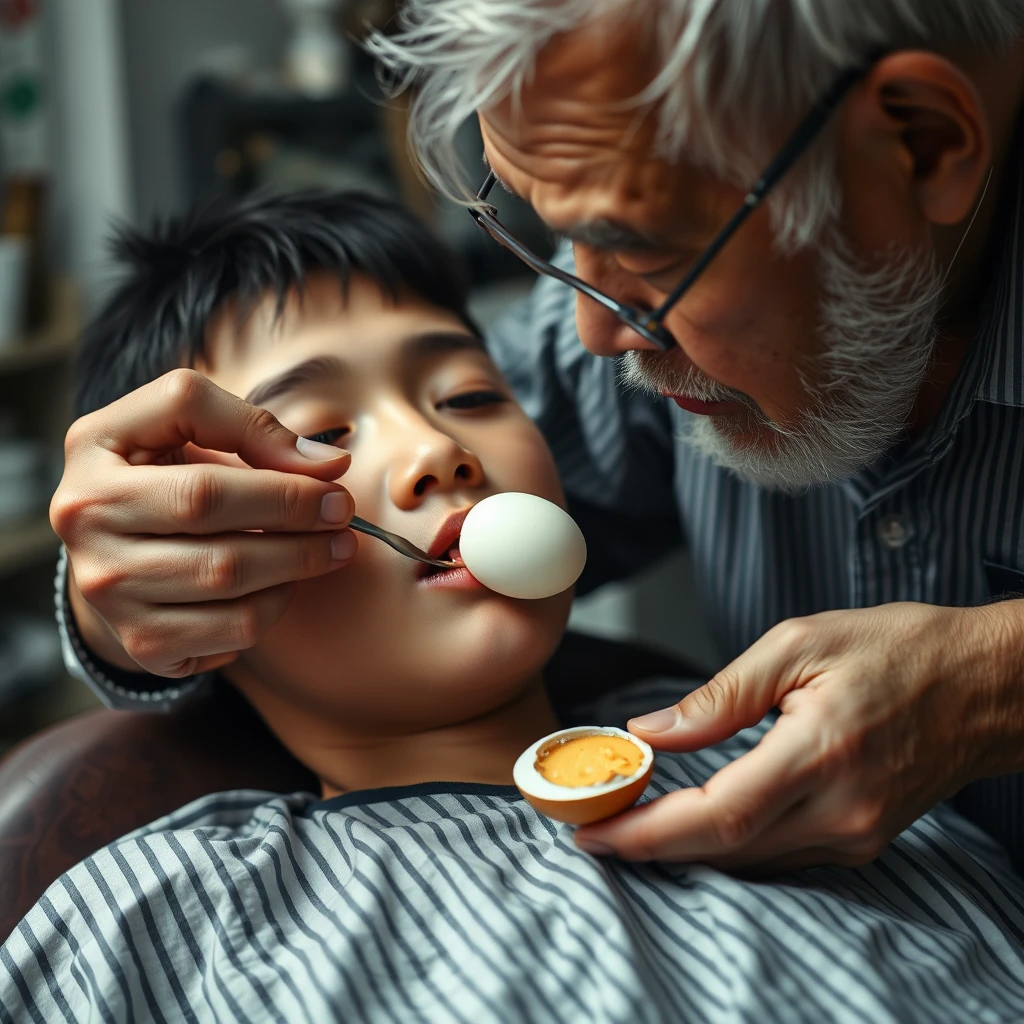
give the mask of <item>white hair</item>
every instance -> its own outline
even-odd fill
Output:
[[[919,47],[951,55],[969,49],[999,53],[1024,33],[1024,0],[405,0],[395,36],[374,35],[368,43],[396,91],[415,84],[410,140],[429,178],[451,199],[471,203],[473,194],[456,150],[456,134],[468,116],[519,92],[528,80],[537,55],[553,37],[608,19],[623,18],[651,32],[660,53],[650,86],[635,98],[638,106],[658,103],[660,156],[677,160],[685,151],[688,160],[743,188],[749,185],[771,156],[780,136],[841,73],[874,52]],[[837,212],[839,201],[827,129],[796,172],[783,182],[770,206],[778,240],[786,248],[811,243]]]

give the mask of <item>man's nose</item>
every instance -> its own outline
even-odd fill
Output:
[[[483,467],[478,457],[445,433],[422,424],[415,428],[408,424],[406,438],[408,446],[399,459],[389,478],[390,496],[395,506],[403,510],[415,509],[430,493],[474,488],[480,486],[484,479]]]
[[[659,350],[657,346],[628,326],[611,310],[583,294],[578,292],[576,310],[577,331],[584,347],[595,354],[607,357],[615,357],[634,350]],[[635,309],[650,310],[653,306],[645,285],[634,276],[623,271],[611,257],[578,245],[574,247],[577,277],[619,302]]]

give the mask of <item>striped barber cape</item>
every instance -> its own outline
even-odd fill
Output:
[[[998,846],[954,811],[942,806],[904,832],[878,861],[861,869],[816,869],[769,883],[738,880],[701,865],[635,865],[591,858],[574,847],[571,828],[541,817],[508,786],[432,783],[348,794],[332,800],[237,791],[204,798],[98,852],[56,881],[0,949],[0,1022],[327,1022],[629,1022],[784,1022],[880,1024],[1024,1021],[1024,885]],[[756,741],[766,724],[700,754],[659,755],[647,798],[700,781]],[[679,681],[647,682],[590,710],[590,720],[613,723],[680,698]]]

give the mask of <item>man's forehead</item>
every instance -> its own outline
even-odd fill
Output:
[[[551,229],[573,240],[598,249],[637,252],[663,250],[670,239],[680,243],[716,230],[721,226],[721,203],[734,206],[737,200],[731,189],[709,173],[681,162],[669,163],[650,151],[625,153],[615,145],[549,143],[522,149],[490,130],[490,126],[481,120],[486,159],[503,187],[531,204]],[[730,192],[723,200],[723,188]]]
[[[625,28],[616,34],[602,21],[573,33],[554,37],[539,53],[533,70],[521,88],[481,112],[481,117],[495,135],[526,148],[550,148],[553,154],[576,145],[610,145],[622,151],[647,152],[650,142],[647,112],[635,101],[650,82],[651,61],[644,58],[644,48],[636,30]]]
[[[557,96],[569,94],[584,102],[599,104],[629,102],[651,83],[652,70],[656,65],[657,48],[651,35],[626,16],[624,11],[592,20],[572,32],[555,35],[538,53],[527,84],[535,87],[532,91],[543,94],[554,87]]]
[[[715,219],[705,212],[705,198],[698,195],[708,176],[682,160],[670,163],[660,156],[657,144],[657,108],[638,104],[637,97],[649,83],[654,54],[638,29],[621,24],[617,33],[602,21],[576,33],[556,37],[540,53],[535,70],[520,92],[479,113],[486,158],[502,183],[531,203],[552,229],[598,247],[641,250],[662,240],[666,232],[701,228]],[[618,234],[625,244],[614,244]]]

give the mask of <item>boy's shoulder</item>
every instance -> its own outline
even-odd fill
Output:
[[[160,969],[161,960],[180,945],[183,933],[201,945],[206,928],[215,926],[239,890],[252,883],[253,874],[267,858],[289,859],[294,857],[296,828],[305,807],[316,798],[311,794],[280,795],[259,791],[231,791],[204,796],[100,849],[55,880],[0,948],[0,1010],[16,1005],[47,1007],[72,1019],[88,1019],[94,996],[109,1009],[106,1019],[133,1020],[134,982],[127,981],[124,969],[130,951],[138,969],[137,979]],[[67,1013],[58,1004],[77,994],[76,977],[91,977],[94,993],[82,992],[82,1017]]]
[[[143,912],[149,898],[172,898],[177,892],[185,904],[192,903],[208,875],[211,879],[237,870],[231,865],[244,864],[254,852],[275,842],[291,845],[296,820],[307,805],[316,799],[312,794],[281,795],[252,789],[215,793],[197,799],[105,846],[66,872],[51,885],[26,921],[42,909],[51,924],[59,917],[70,930],[77,923],[92,931],[102,919],[122,923]]]
[[[240,789],[214,793],[198,798],[167,814],[127,834],[110,845],[111,849],[158,833],[203,830],[208,830],[213,834],[243,834],[262,829],[275,819],[282,817],[289,819],[302,812],[316,797],[311,793],[279,794],[261,790]]]

